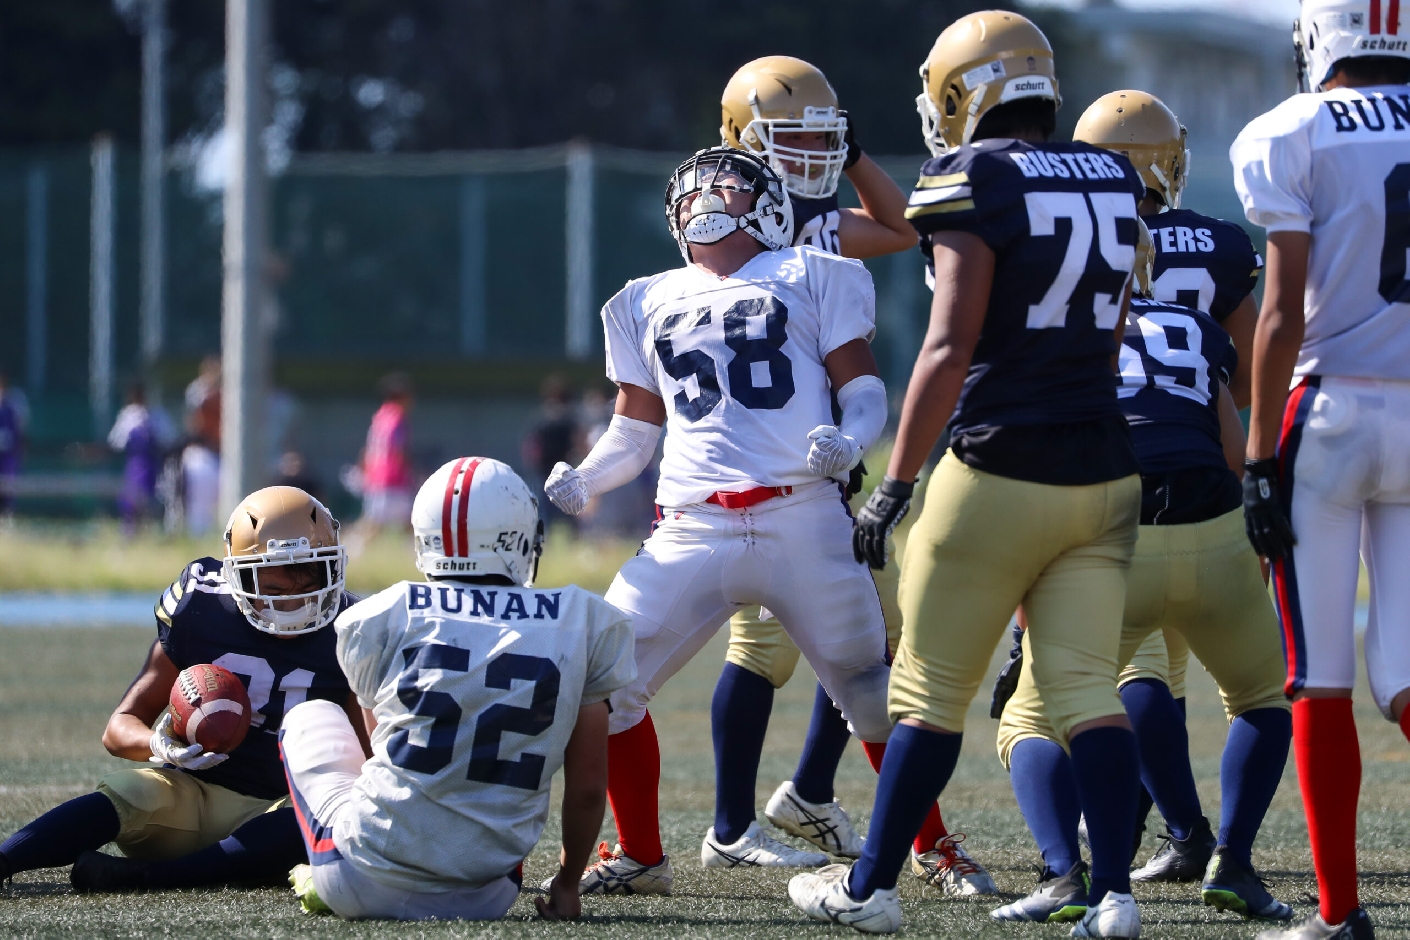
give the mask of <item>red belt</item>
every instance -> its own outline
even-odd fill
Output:
[[[759,487],[743,491],[733,492],[717,492],[708,497],[705,502],[715,504],[727,509],[742,510],[771,499],[791,495],[793,487],[789,486],[783,487]]]

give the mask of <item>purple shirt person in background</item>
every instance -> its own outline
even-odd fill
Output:
[[[27,414],[28,410],[22,394],[17,390],[9,388],[7,376],[0,371],[0,516],[8,515],[12,511],[13,497],[10,493],[9,485],[18,475],[21,463]]]
[[[129,528],[146,518],[154,504],[156,484],[161,468],[166,446],[171,435],[163,414],[148,408],[143,387],[135,384],[129,391],[127,404],[119,413],[108,437],[109,446],[125,455],[122,486],[118,501],[121,516]]]

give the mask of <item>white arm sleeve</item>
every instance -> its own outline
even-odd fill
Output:
[[[863,452],[873,445],[884,431],[888,415],[888,403],[883,381],[876,375],[863,375],[850,381],[837,391],[837,399],[842,411],[841,430],[842,434],[855,440]]]
[[[635,479],[651,461],[662,431],[662,426],[614,414],[607,429],[577,469],[582,478],[590,497],[615,489]]]

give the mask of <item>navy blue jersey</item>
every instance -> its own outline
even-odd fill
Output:
[[[278,750],[278,732],[284,713],[307,699],[326,699],[345,706],[352,694],[336,656],[336,633],[331,627],[303,635],[282,638],[256,630],[239,611],[223,575],[221,561],[207,556],[192,562],[162,596],[155,608],[159,642],[166,655],[180,669],[206,663],[219,665],[240,677],[246,686],[253,714],[249,733],[228,759],[209,769],[189,772],[206,782],[261,799],[276,799],[287,795],[287,785]],[[339,610],[357,602],[356,596],[345,593]]]
[[[1122,297],[1133,267],[1137,230],[1136,206],[1146,188],[1126,158],[1083,143],[1029,143],[1007,139],[981,140],[926,162],[906,214],[921,237],[921,248],[933,270],[932,237],[940,231],[966,231],[980,236],[996,255],[992,289],[981,333],[950,428],[952,436],[993,427],[1071,424],[1119,416],[1111,364]]]
[[[1143,475],[1167,473],[1202,467],[1216,468],[1230,474],[1223,450],[1217,406],[1220,383],[1227,384],[1237,365],[1237,355],[1228,334],[1208,315],[1192,308],[1133,298],[1120,354],[1120,404],[1129,424]]]
[[[1184,209],[1177,209],[1144,218],[1151,234],[1154,247],[1153,290],[1154,299],[1200,310],[1222,323],[1254,289],[1263,264],[1246,231],[1239,225]]]

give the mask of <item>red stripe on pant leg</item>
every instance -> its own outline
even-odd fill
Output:
[[[447,483],[443,499],[442,518],[442,535],[443,541],[442,552],[446,557],[455,555],[452,525],[452,507],[456,487],[456,483],[466,459],[462,458],[453,467]]]
[[[477,457],[470,460],[465,472],[465,476],[461,488],[461,492],[457,522],[458,553],[463,556],[468,556],[469,552],[468,535],[468,508],[475,471],[482,462],[482,458]]]
[[[1357,892],[1356,821],[1361,773],[1361,758],[1350,698],[1305,698],[1292,703],[1294,750],[1320,895],[1320,914],[1330,925],[1340,924],[1359,903]]]
[[[660,839],[658,796],[660,776],[660,759],[659,744],[651,717],[648,711],[640,723],[630,729],[608,737],[608,775],[607,794],[617,824],[619,839],[623,853],[637,862],[648,865],[657,864],[664,856]]]

